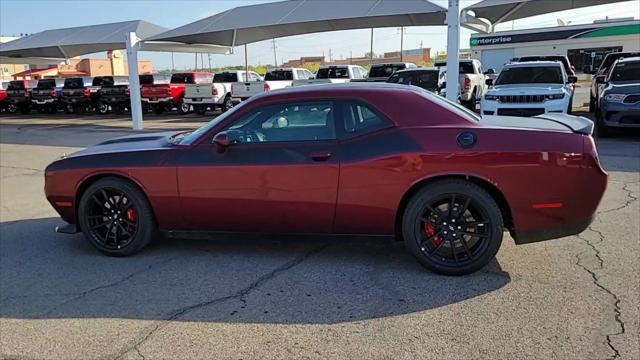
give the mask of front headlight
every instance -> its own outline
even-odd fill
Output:
[[[621,102],[626,98],[626,94],[608,94],[604,96],[604,100],[610,102],[620,103]]]
[[[496,101],[498,100],[498,96],[496,95],[485,94],[484,99],[488,101]]]
[[[564,93],[561,93],[557,94],[553,94],[545,95],[545,100],[556,100],[563,99],[565,95]]]

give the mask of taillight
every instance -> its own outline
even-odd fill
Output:
[[[91,91],[89,87],[85,87],[84,90],[84,96],[89,97],[91,96]]]
[[[26,97],[30,97],[30,91],[25,89],[24,92],[24,96]]]
[[[265,92],[268,91],[270,91],[270,87],[268,83],[265,83],[263,88]]]
[[[464,88],[465,90],[469,90],[471,86],[471,80],[469,78],[465,78],[464,81]]]
[[[58,94],[57,93],[54,89],[51,93],[51,97],[57,97]]]
[[[218,89],[214,87],[212,89],[212,94],[213,96],[217,96],[218,94]]]

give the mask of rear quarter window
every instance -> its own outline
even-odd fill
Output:
[[[264,79],[266,80],[264,81],[282,81],[293,80],[293,71],[271,71],[266,74]]]
[[[325,68],[319,69],[316,78],[319,79],[337,79],[342,78],[349,79],[349,72],[347,67],[332,67],[330,68]]]
[[[65,79],[64,86],[66,88],[80,88],[84,87],[84,83],[83,79],[79,78],[67,78],[69,79]]]
[[[213,82],[216,83],[223,83],[238,82],[238,80],[237,73],[223,72],[221,73],[216,73],[213,78]]]

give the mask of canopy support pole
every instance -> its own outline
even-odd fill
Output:
[[[373,63],[373,28],[371,28],[370,43],[370,54],[369,58],[370,62],[370,67]]]
[[[245,81],[247,82],[249,81],[249,77],[248,72],[249,72],[248,59],[247,44],[244,44],[244,53],[245,71]]]
[[[138,70],[138,56],[139,40],[135,32],[130,32],[127,37],[126,42],[126,47],[130,94],[131,111],[133,130],[143,130],[143,118],[141,102],[140,86]]]
[[[447,25],[447,63],[446,86],[446,96],[450,101],[457,102],[458,98],[459,84],[459,41],[460,23],[459,0],[448,0],[448,9],[446,17]]]

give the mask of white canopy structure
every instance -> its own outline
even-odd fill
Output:
[[[477,31],[488,33],[494,31],[495,26],[501,23],[553,12],[625,1],[628,0],[484,0],[463,9],[463,25]]]
[[[167,31],[166,28],[140,20],[130,21],[68,28],[48,30],[8,42],[0,44],[0,58],[2,63],[58,64],[72,57],[116,49],[127,49],[128,67],[131,89],[131,109],[134,129],[142,129],[142,115],[140,100],[137,51],[152,51],[199,52],[205,53],[227,54],[231,51],[229,47],[210,44],[188,44],[169,41],[152,41],[146,42],[140,41],[152,36]]]

